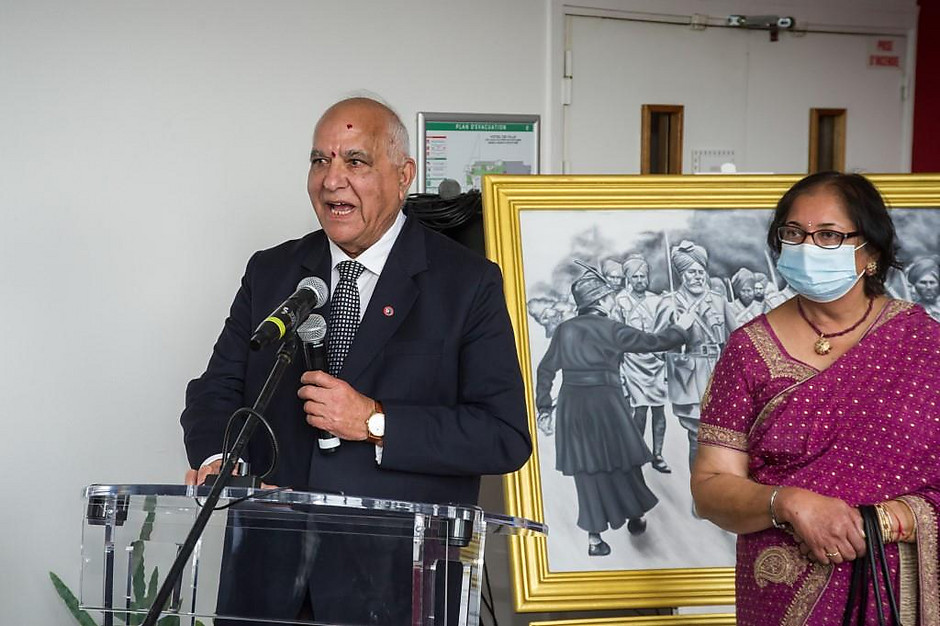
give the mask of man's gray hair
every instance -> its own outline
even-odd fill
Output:
[[[410,140],[408,130],[401,120],[397,113],[390,109],[392,114],[390,120],[388,132],[389,132],[389,158],[398,165],[402,165],[410,156]]]
[[[410,156],[410,140],[407,128],[394,108],[376,93],[365,90],[357,90],[333,105],[333,107],[348,101],[359,100],[369,100],[387,111],[388,115],[388,126],[387,130],[389,138],[388,157],[397,165],[402,165]]]

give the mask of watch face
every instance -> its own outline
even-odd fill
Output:
[[[369,418],[367,422],[367,428],[371,436],[380,437],[384,436],[385,424],[385,418],[384,414],[376,413]]]

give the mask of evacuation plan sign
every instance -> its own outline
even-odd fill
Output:
[[[482,177],[487,174],[529,174],[538,173],[538,117],[532,116],[529,121],[498,121],[492,117],[488,120],[467,120],[441,121],[424,118],[422,126],[419,130],[423,136],[424,163],[422,168],[423,180],[419,180],[419,190],[428,193],[436,193],[442,180],[449,178],[458,181],[463,192],[473,189],[481,189]],[[434,114],[419,114],[419,124],[423,116],[430,116]]]

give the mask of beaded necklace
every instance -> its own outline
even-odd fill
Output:
[[[799,314],[802,318],[818,336],[814,344],[814,350],[817,355],[827,355],[831,350],[831,344],[829,339],[842,336],[855,330],[868,317],[872,310],[873,306],[874,298],[868,298],[868,306],[863,316],[851,326],[841,331],[833,333],[823,333],[807,316],[801,304],[801,298],[797,297],[796,301]]]

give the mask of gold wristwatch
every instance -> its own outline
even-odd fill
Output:
[[[381,402],[374,400],[374,407],[372,412],[366,421],[367,433],[367,441],[381,447],[384,443],[385,425],[385,414]]]

